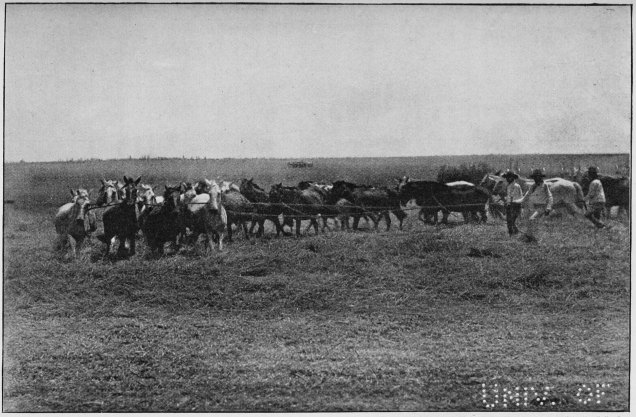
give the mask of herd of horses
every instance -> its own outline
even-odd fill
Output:
[[[376,230],[383,219],[389,231],[392,222],[390,212],[395,216],[401,230],[409,202],[414,202],[420,221],[432,224],[438,223],[438,212],[442,213],[442,223],[447,223],[450,213],[461,213],[466,222],[477,221],[486,222],[488,207],[494,216],[503,216],[502,210],[496,210],[505,195],[507,183],[498,173],[485,175],[479,184],[460,181],[450,183],[400,178],[395,188],[362,185],[340,180],[328,185],[305,180],[294,186],[272,185],[268,193],[251,179],[243,179],[237,183],[225,181],[219,183],[205,179],[192,183],[183,182],[175,186],[165,185],[160,195],[155,194],[156,187],[140,183],[141,178],[134,179],[124,176],[122,182],[115,180],[102,180],[95,203],[91,203],[88,191],[84,189],[71,190],[72,201],[60,207],[55,217],[55,226],[58,234],[57,247],[61,249],[68,244],[74,257],[86,237],[97,230],[95,209],[105,208],[102,217],[103,233],[96,237],[106,244],[104,255],[110,255],[112,245],[118,241],[118,256],[128,257],[135,254],[135,240],[140,231],[152,252],[163,253],[166,243],[176,247],[203,239],[206,251],[211,252],[216,245],[222,251],[224,238],[231,242],[234,225],[247,236],[263,237],[266,221],[272,222],[277,235],[291,235],[294,227],[296,236],[301,236],[301,221],[309,221],[305,233],[313,227],[316,234],[328,228],[330,219],[342,229],[357,229],[361,219],[373,223]],[[555,210],[562,207],[572,214],[579,214],[585,209],[584,194],[589,181],[582,177],[579,182],[558,178],[545,179],[553,194]],[[608,202],[608,207],[617,206],[621,209],[629,210],[629,179],[601,176]],[[525,192],[533,182],[521,176],[517,181]]]

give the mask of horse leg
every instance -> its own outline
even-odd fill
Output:
[[[299,237],[301,236],[300,227],[301,229],[301,220],[302,219],[298,218],[296,220],[296,236]]]
[[[219,252],[223,251],[223,243],[224,235],[223,231],[222,231],[218,233],[218,242]]]
[[[264,229],[265,217],[258,215],[260,216],[255,216],[252,221],[251,226],[249,231],[250,235],[254,234],[253,230],[257,227],[258,227],[255,233],[256,237],[262,237],[264,233]]]
[[[386,222],[386,230],[388,231],[390,230],[391,222],[390,215],[388,211],[384,212],[384,214]]]
[[[75,249],[76,253],[76,257],[80,254],[82,246],[83,246],[84,238],[84,236],[81,236],[76,238],[76,247]]]
[[[249,239],[251,233],[248,232],[248,230],[247,226],[246,221],[242,221],[241,223],[243,228],[244,234],[247,239]]]
[[[131,256],[135,255],[136,251],[136,243],[135,238],[136,232],[133,232],[128,238],[130,241],[130,256]]]
[[[313,225],[315,230],[315,233],[316,235],[319,234],[319,230],[318,221],[317,222],[316,218],[312,217],[311,221],[311,225]]]
[[[68,241],[70,246],[72,256],[74,259],[77,258],[76,248],[77,244],[75,238],[69,235],[68,237]]]
[[[208,231],[206,234],[204,241],[205,247],[206,245],[205,252],[206,256],[210,256],[212,253],[215,245],[214,242],[215,238],[214,240],[215,235],[212,231]]]
[[[232,242],[232,224],[234,221],[234,219],[228,219],[227,222],[226,226],[228,238],[228,242]]]
[[[487,213],[485,207],[481,209],[480,208],[481,220],[484,223],[488,222],[487,221]]]
[[[284,236],[285,234],[285,233],[280,224],[280,222],[278,216],[268,216],[267,219],[271,221],[274,225],[276,230],[276,236],[279,237],[282,232]],[[263,226],[260,227],[264,227],[264,218],[263,222]]]
[[[54,250],[59,251],[60,251],[64,248],[67,241],[67,235],[63,234],[58,234],[54,244]]]
[[[325,229],[330,230],[328,226],[328,219],[327,217],[323,217],[323,224],[322,231],[324,234],[325,230]]]
[[[106,257],[110,255],[110,252],[112,243],[112,239],[108,239],[107,237],[105,244],[106,242],[106,250],[104,254],[104,257]]]
[[[264,226],[265,220],[262,218],[258,218],[258,219],[252,222],[252,226],[257,225],[258,225],[258,229],[256,233],[256,237],[262,237],[264,233]],[[250,234],[252,234],[252,232],[250,229]]]
[[[407,216],[406,212],[402,211],[402,209],[400,209],[396,212],[400,214],[398,214],[394,213],[398,219],[399,221],[399,230],[403,230],[403,222],[404,220]]]
[[[359,215],[354,215],[353,226],[353,230],[358,230],[358,227],[361,216]]]

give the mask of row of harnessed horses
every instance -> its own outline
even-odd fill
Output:
[[[233,224],[243,229],[246,236],[251,236],[257,226],[256,236],[263,236],[265,220],[273,223],[277,236],[292,234],[284,229],[287,225],[292,230],[295,221],[296,236],[301,236],[301,221],[310,220],[306,232],[312,227],[319,234],[319,221],[322,220],[322,231],[328,228],[328,219],[339,222],[342,229],[350,229],[349,218],[353,219],[353,230],[357,229],[361,219],[371,220],[376,230],[381,220],[385,220],[387,231],[391,225],[390,212],[397,218],[401,230],[408,203],[414,201],[421,221],[436,224],[439,211],[445,224],[452,212],[462,213],[465,221],[487,221],[487,205],[496,206],[495,199],[505,196],[505,180],[496,174],[487,174],[478,186],[464,181],[448,183],[400,178],[396,188],[367,186],[342,181],[326,184],[304,181],[292,187],[274,184],[268,193],[251,179],[244,179],[237,183],[225,181],[219,183],[205,179],[194,184],[182,183],[176,186],[165,186],[161,195],[155,195],[155,187],[140,183],[141,178],[134,179],[124,176],[124,181],[103,180],[95,203],[91,203],[89,194],[85,189],[71,190],[72,201],[60,207],[54,219],[60,248],[68,242],[75,257],[85,237],[96,230],[95,209],[103,208],[103,233],[96,237],[107,245],[105,254],[110,254],[111,246],[118,240],[118,256],[135,255],[135,236],[141,231],[151,252],[163,253],[164,244],[171,243],[177,246],[204,236],[206,249],[210,251],[217,244],[221,251],[225,235],[231,242]],[[564,207],[573,215],[584,208],[583,194],[580,184],[559,178],[545,180],[552,190],[555,208]],[[519,181],[524,192],[531,186],[532,180],[520,177]]]

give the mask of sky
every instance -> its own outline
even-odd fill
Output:
[[[5,48],[4,161],[51,161],[83,158],[172,157],[243,158],[262,157],[293,158],[545,153],[630,153],[631,65],[630,6],[297,5],[207,4],[11,4],[6,6]]]

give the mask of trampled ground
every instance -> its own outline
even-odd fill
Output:
[[[113,262],[101,258],[102,245],[94,239],[75,263],[52,253],[54,208],[5,207],[4,254],[4,411],[139,411],[409,411],[508,409],[551,410],[627,410],[628,401],[630,285],[630,232],[628,220],[610,220],[611,229],[598,231],[581,218],[549,218],[543,226],[542,243],[533,246],[508,238],[503,220],[492,220],[484,225],[425,226],[411,212],[402,231],[330,232],[314,236],[246,240],[241,236],[223,252],[207,258],[191,251],[157,259],[142,253],[131,259]]]

